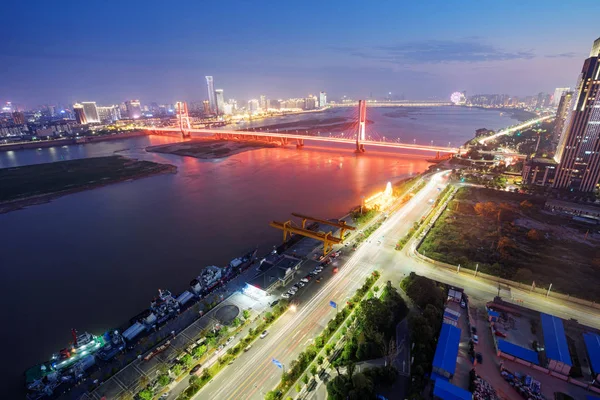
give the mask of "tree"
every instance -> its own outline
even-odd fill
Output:
[[[246,320],[250,318],[250,312],[247,310],[243,310],[242,314],[244,319],[246,319]]]
[[[305,374],[304,376],[303,374],[302,381],[305,385],[306,384],[308,383],[309,379],[308,375]]]
[[[169,376],[165,374],[161,374],[160,376],[159,374],[158,380],[157,380],[160,385],[164,387],[165,386],[169,384],[171,379],[170,378]]]
[[[194,349],[194,355],[196,358],[200,358],[201,357],[206,353],[207,349],[207,345],[204,344],[199,346]]]
[[[176,377],[180,375],[183,369],[182,365],[180,364],[175,364],[171,369],[172,372]]]
[[[141,376],[138,381],[140,386],[141,387],[145,387],[149,385],[150,381],[147,375],[146,376],[145,374]]]
[[[143,390],[138,393],[138,397],[143,400],[152,400],[154,395],[152,390],[148,388]]]
[[[200,383],[200,378],[196,375],[191,375],[188,381],[190,386],[198,386]]]
[[[322,365],[324,361],[324,360],[323,356],[319,356],[317,359],[317,363],[318,365]]]
[[[187,354],[183,356],[181,360],[183,364],[184,364],[186,368],[189,368],[193,361],[191,355]]]
[[[298,383],[295,385],[295,389],[297,393],[300,393],[301,389],[301,385]]]
[[[313,363],[310,369],[310,372],[314,377],[317,373],[317,366],[314,364]]]

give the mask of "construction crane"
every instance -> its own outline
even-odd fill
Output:
[[[306,227],[306,221],[308,220],[332,226],[341,229],[340,239],[344,239],[345,235],[344,235],[347,230],[351,230],[353,231],[357,228],[347,225],[345,221],[341,220],[337,222],[333,222],[325,220],[304,215],[296,213],[292,213],[292,215],[298,218],[302,219],[302,228],[305,229]]]
[[[279,229],[283,231],[283,239],[284,243],[288,238],[288,234],[291,235],[292,233],[322,241],[324,245],[323,250],[325,255],[331,251],[334,244],[340,244],[344,241],[339,238],[333,236],[331,232],[323,233],[325,232],[316,232],[312,231],[302,228],[292,226],[292,221],[281,222],[273,221],[270,222],[270,226]]]

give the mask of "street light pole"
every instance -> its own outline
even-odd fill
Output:
[[[551,283],[548,289],[546,297],[548,297],[552,287],[552,283]]]

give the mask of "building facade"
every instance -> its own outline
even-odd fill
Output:
[[[130,100],[125,103],[127,111],[128,117],[131,119],[137,119],[141,117],[142,113],[141,104],[139,100]]]
[[[114,122],[120,119],[120,108],[116,105],[104,107],[101,106],[97,108],[100,121],[104,123],[109,123]]]
[[[321,91],[319,95],[319,107],[322,107],[326,106],[327,102],[327,97],[326,92],[322,91]]]
[[[560,103],[562,97],[565,93],[570,91],[570,88],[556,88],[553,96],[551,105],[554,106],[559,106],[559,102]]]
[[[97,107],[95,102],[83,102],[80,104],[82,104],[87,123],[96,123],[100,122],[100,120],[98,114]]]
[[[223,114],[224,112],[224,107],[225,103],[224,98],[223,89],[216,89],[214,92],[215,99],[216,103],[216,107],[215,110],[217,114]]]
[[[553,187],[561,189],[569,189],[584,192],[594,191],[600,177],[600,37],[594,43],[590,56],[584,63],[572,104],[571,111],[557,149],[556,156],[559,165]]]
[[[78,124],[87,124],[87,118],[86,118],[84,109],[82,104],[77,103],[73,105],[73,109],[75,116],[75,118]]]
[[[563,132],[565,128],[565,123],[571,109],[571,104],[573,97],[573,92],[568,91],[562,94],[562,96],[559,101],[557,110],[556,117],[555,125],[552,137],[552,142],[558,145],[560,139]]]
[[[207,87],[208,93],[208,99],[210,107],[211,112],[216,112],[217,106],[216,97],[213,78],[212,76],[206,76]]]

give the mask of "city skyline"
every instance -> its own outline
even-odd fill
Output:
[[[0,101],[10,101],[32,107],[38,104],[72,103],[90,98],[101,104],[112,104],[117,99],[150,99],[169,98],[190,101],[206,99],[206,76],[219,77],[215,85],[231,97],[251,99],[264,92],[272,98],[287,97],[291,93],[317,93],[325,88],[332,97],[382,97],[389,92],[413,99],[445,98],[458,89],[471,93],[511,93],[523,95],[575,85],[577,76],[573,74],[588,51],[586,43],[597,36],[593,22],[594,9],[600,10],[600,4],[585,2],[587,12],[570,19],[575,10],[560,2],[519,4],[518,9],[508,4],[486,6],[473,3],[451,6],[438,2],[436,15],[430,15],[423,5],[387,4],[373,10],[345,4],[343,18],[335,18],[341,4],[319,5],[319,13],[312,12],[310,2],[298,7],[288,5],[272,8],[236,4],[225,21],[216,17],[226,10],[216,4],[201,5],[185,4],[186,14],[177,16],[188,21],[201,14],[216,15],[202,24],[171,23],[171,14],[179,10],[139,7],[134,3],[124,4],[117,13],[88,3],[77,7],[56,8],[46,2],[26,11],[23,4],[9,4],[5,17],[26,12],[34,29],[25,28],[15,20],[2,21],[10,35],[0,55],[5,71],[0,77]],[[52,18],[55,39],[49,41],[40,21]],[[533,29],[528,21],[531,14],[548,23]],[[487,33],[489,26],[496,26],[500,33]],[[105,22],[110,17],[114,27],[107,30]],[[94,14],[92,21],[82,17]],[[355,27],[356,19],[364,22]],[[309,25],[323,28],[310,30]]]

